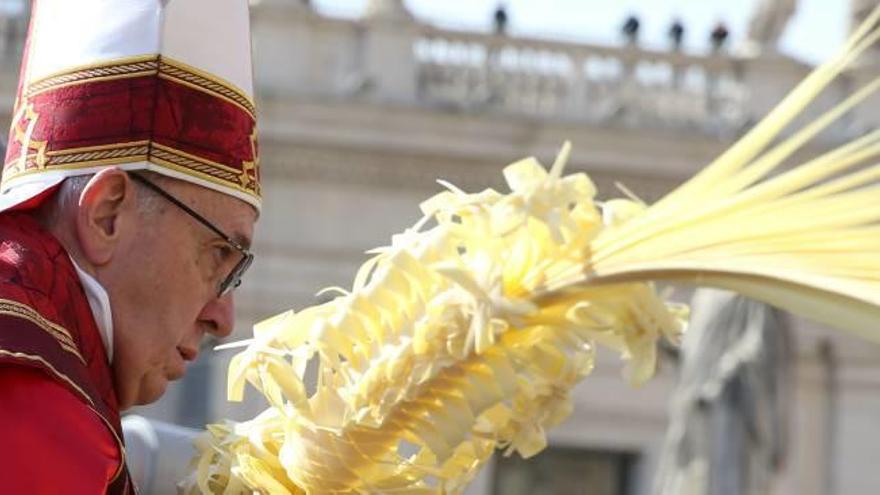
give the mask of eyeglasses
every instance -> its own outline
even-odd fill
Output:
[[[135,180],[150,189],[178,207],[206,227],[216,234],[241,254],[242,258],[225,278],[218,286],[218,297],[222,297],[234,289],[240,286],[241,282],[241,278],[253,262],[254,256],[250,251],[234,240],[209,221],[181,201],[152,182],[137,173],[130,172],[129,175]]]

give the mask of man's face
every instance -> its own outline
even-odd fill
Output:
[[[201,339],[208,333],[224,338],[233,330],[234,305],[232,292],[218,298],[218,286],[241,258],[241,254],[219,236],[164,198],[156,197],[155,201],[164,202],[156,211],[138,212],[120,241],[119,250],[112,261],[98,271],[99,279],[107,290],[110,298],[114,325],[114,358],[112,363],[116,389],[121,409],[155,401],[163,394],[169,381],[183,377],[188,362],[196,359]],[[256,213],[252,206],[227,195],[176,180],[161,180],[157,185],[183,202],[241,245],[248,247],[251,242]],[[135,183],[136,194],[157,194]]]

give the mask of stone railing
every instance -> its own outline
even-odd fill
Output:
[[[622,124],[692,126],[721,129],[740,126],[746,119],[743,102],[749,93],[734,58],[718,55],[700,57],[674,52],[649,51],[634,47],[615,47],[568,43],[466,32],[459,32],[423,27],[414,45],[418,97],[426,103],[463,110],[499,110],[520,114],[594,122],[616,121]]]
[[[780,55],[742,56],[725,52],[700,54],[645,49],[638,46],[599,45],[441,29],[395,11],[347,19],[329,17],[292,0],[262,0],[253,11],[257,84],[263,96],[297,96],[381,102],[451,111],[493,113],[521,118],[649,129],[676,129],[732,138],[760,119],[809,73],[810,66]],[[851,116],[829,129],[828,138],[831,142],[852,137],[878,125],[877,104],[863,105]],[[834,84],[808,113],[809,119],[843,99],[858,83],[857,73]],[[861,80],[872,75],[869,67]]]

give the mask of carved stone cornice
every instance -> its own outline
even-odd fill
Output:
[[[502,177],[503,167],[514,158],[504,161],[491,161],[483,159],[399,152],[394,150],[359,150],[355,148],[294,145],[283,150],[269,146],[264,147],[263,176],[267,182],[277,179],[308,182],[312,181],[373,187],[378,189],[393,188],[406,188],[426,192],[426,198],[433,191],[439,191],[438,179],[446,180],[465,190],[475,192],[490,187],[502,191],[507,190]],[[567,173],[586,172],[596,184],[601,197],[621,196],[614,183],[621,183],[647,201],[655,200],[681,182],[686,176],[679,173],[638,174],[623,170],[615,170],[605,164],[571,163]],[[553,156],[547,156],[543,161],[549,166]]]

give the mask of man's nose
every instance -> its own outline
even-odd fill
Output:
[[[233,330],[235,317],[234,298],[232,291],[220,297],[211,299],[204,307],[199,317],[199,322],[203,323],[207,328],[207,332],[217,337],[221,338],[229,336]]]

